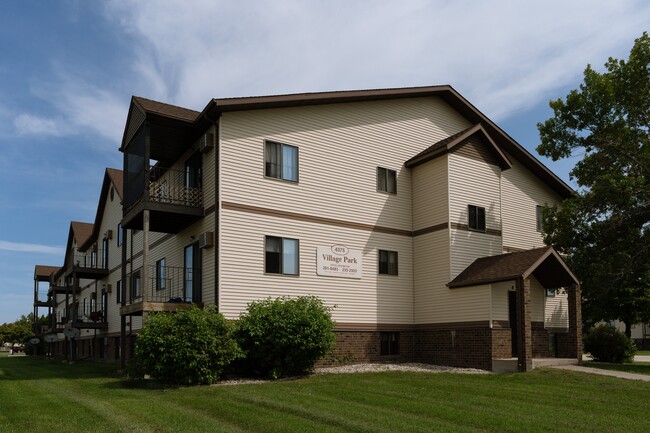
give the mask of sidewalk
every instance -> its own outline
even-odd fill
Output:
[[[633,380],[637,380],[641,381],[650,382],[650,375],[631,373],[626,372],[609,370],[587,367],[582,366],[578,365],[558,365],[556,366],[550,366],[547,368],[561,369],[592,374],[596,374],[601,375],[619,378]],[[641,359],[636,359],[636,356],[635,360],[642,361]]]

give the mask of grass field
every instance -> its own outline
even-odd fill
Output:
[[[556,370],[539,370],[525,374],[483,375],[442,374],[396,372],[314,376],[302,379],[255,384],[165,389],[127,387],[125,381],[114,376],[115,366],[88,362],[79,362],[72,365],[28,357],[0,357],[0,432],[269,432],[454,432],[650,432],[650,400],[646,397],[650,391],[650,383],[646,383]]]

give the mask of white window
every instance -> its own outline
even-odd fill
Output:
[[[396,194],[396,172],[397,171],[381,167],[377,167],[377,190],[382,192],[386,192]]]
[[[398,275],[398,253],[395,251],[379,250],[379,274],[394,275]]]
[[[468,225],[469,229],[473,230],[482,231],[486,231],[486,221],[485,208],[477,206],[472,205],[468,205]]]
[[[294,182],[298,182],[298,149],[297,147],[270,141],[265,141],[265,176]]]
[[[299,241],[295,239],[282,238],[280,237],[266,236],[265,241],[265,272],[269,273],[291,275],[299,275]]]

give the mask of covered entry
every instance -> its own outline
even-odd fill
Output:
[[[514,352],[519,372],[533,370],[533,328],[531,284],[540,284],[545,289],[553,289],[564,288],[567,292],[568,333],[565,338],[565,356],[579,363],[582,355],[582,340],[581,331],[580,288],[579,281],[556,251],[551,246],[523,251],[480,258],[475,261],[447,285],[451,288],[455,288],[500,283],[511,284],[512,292],[504,302],[508,302],[508,330],[492,331],[492,346],[496,347],[503,344],[498,338],[506,332],[511,332],[511,348]]]

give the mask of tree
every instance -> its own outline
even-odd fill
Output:
[[[21,315],[21,318],[11,323],[5,323],[0,326],[0,341],[4,342],[26,344],[29,339],[33,336],[32,323],[33,314]]]
[[[545,241],[567,255],[571,266],[582,280],[583,296],[583,316],[589,322],[618,319],[625,323],[628,338],[631,325],[650,320],[650,138],[649,134],[650,106],[650,37],[645,32],[635,42],[627,61],[610,58],[605,65],[607,71],[598,73],[588,65],[584,72],[584,81],[578,90],[572,90],[564,99],[551,100],[550,105],[554,112],[553,117],[538,125],[541,141],[538,152],[555,160],[566,158],[577,153],[585,154],[570,173],[580,187],[575,196],[564,202],[561,208],[547,209],[545,213]]]

